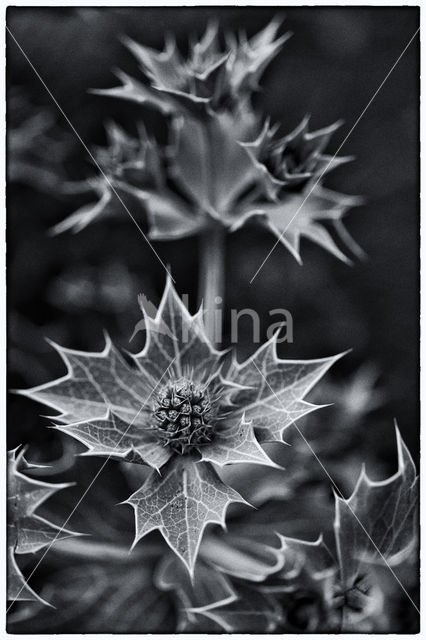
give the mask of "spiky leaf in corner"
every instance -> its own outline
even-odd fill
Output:
[[[363,467],[352,495],[347,499],[336,496],[335,534],[340,574],[342,601],[344,605],[343,628],[350,631],[353,627],[353,610],[358,608],[359,601],[366,601],[374,586],[371,582],[371,565],[383,564],[391,570],[409,558],[417,543],[418,478],[414,463],[397,427],[395,427],[398,453],[398,470],[393,476],[381,481],[371,481]]]
[[[28,600],[39,601],[47,605],[31,588],[27,583],[16,561],[15,554],[23,554],[34,553],[56,541],[64,539],[77,534],[57,526],[35,514],[36,509],[55,492],[71,485],[67,484],[53,484],[31,478],[21,473],[25,469],[30,469],[32,465],[28,464],[24,457],[24,448],[20,452],[16,449],[8,452],[8,599],[14,601]]]
[[[371,481],[363,468],[352,495],[347,500],[336,495],[334,531],[337,554],[335,562],[331,564],[321,539],[321,544],[281,538],[283,549],[289,560],[296,554],[302,557],[302,565],[310,578],[316,578],[330,571],[336,576],[331,590],[329,581],[322,583],[322,596],[329,613],[329,625],[335,630],[345,631],[376,630],[376,622],[383,608],[385,595],[380,588],[376,566],[380,564],[392,573],[396,588],[406,591],[394,572],[393,567],[400,565],[409,558],[417,543],[418,478],[413,460],[397,428],[398,470],[393,476],[381,481]],[[300,581],[301,572],[295,579]]]

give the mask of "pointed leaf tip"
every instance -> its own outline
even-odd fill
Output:
[[[222,483],[214,469],[207,463],[196,463],[191,457],[185,456],[170,461],[164,469],[164,474],[161,478],[153,471],[142,487],[126,500],[134,508],[136,523],[136,535],[134,544],[154,529],[159,529],[169,546],[182,561],[191,575],[193,575],[195,564],[204,530],[209,523],[224,524],[226,509],[231,502],[245,502],[243,498],[234,490]]]

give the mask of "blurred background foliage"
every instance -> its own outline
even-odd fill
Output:
[[[279,245],[251,286],[248,282],[274,243],[269,233],[250,226],[228,237],[225,341],[230,338],[230,309],[255,308],[261,316],[263,339],[271,320],[268,310],[283,307],[293,313],[295,342],[281,346],[282,357],[315,358],[354,348],[331,375],[336,384],[344,384],[363,362],[374,366],[383,401],[366,424],[359,427],[364,450],[385,461],[393,460],[394,444],[389,430],[395,416],[412,453],[418,451],[418,298],[419,286],[418,43],[416,38],[340,152],[357,158],[334,171],[324,184],[339,191],[365,197],[365,204],[349,213],[346,226],[368,255],[368,260],[348,267],[305,240],[302,244],[302,267]],[[210,18],[218,19],[221,27],[255,33],[277,14],[286,19],[283,28],[294,34],[267,70],[256,103],[275,121],[281,122],[283,135],[294,128],[308,112],[313,131],[343,117],[345,123],[333,139],[329,151],[335,151],[417,28],[419,12],[414,8],[154,8],[10,8],[8,12],[8,26],[88,147],[105,143],[104,123],[112,118],[133,133],[137,121],[143,119],[149,132],[164,143],[166,126],[157,112],[123,101],[91,95],[87,90],[117,85],[111,69],[119,67],[137,75],[136,63],[119,40],[123,34],[161,50],[165,33],[173,32],[184,51],[190,34],[201,35]],[[122,219],[101,222],[76,235],[49,236],[49,229],[86,201],[79,195],[65,195],[63,187],[66,180],[80,180],[94,173],[89,158],[10,36],[8,40],[8,239],[9,387],[27,387],[50,380],[63,372],[63,365],[44,337],[73,348],[97,351],[103,344],[103,327],[119,346],[136,351],[144,342],[141,333],[128,345],[135,323],[141,318],[136,296],[140,292],[157,304],[164,284],[163,268],[124,211]],[[162,261],[171,265],[179,293],[188,293],[196,305],[198,251],[196,238],[155,244]],[[47,423],[27,399],[11,397],[9,444],[52,442],[53,435],[41,427]],[[250,319],[241,319],[238,348],[242,358],[253,351]],[[332,392],[323,401],[337,401]]]

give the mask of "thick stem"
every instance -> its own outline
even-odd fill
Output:
[[[217,345],[221,342],[222,322],[221,306],[224,298],[225,250],[225,238],[226,231],[222,225],[217,224],[206,229],[200,237],[200,262],[199,285],[199,303],[203,302],[204,314],[204,322],[207,335],[213,344]]]

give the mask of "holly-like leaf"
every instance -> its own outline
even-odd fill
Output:
[[[278,53],[286,41],[291,37],[292,33],[288,32],[274,40],[282,23],[280,19],[274,18],[266,27],[256,34],[249,40],[244,32],[240,32],[238,38],[232,33],[226,34],[227,45],[231,50],[231,59],[229,65],[231,72],[231,84],[235,90],[241,91],[245,89],[254,90],[258,89],[261,76],[268,65]]]
[[[134,358],[139,370],[148,374],[155,380],[159,379],[169,367],[174,377],[179,378],[187,372],[191,372],[192,378],[200,383],[206,381],[221,365],[222,354],[212,346],[206,335],[203,320],[203,311],[202,307],[193,317],[188,311],[176,293],[170,278],[168,278],[165,290],[155,318],[151,317],[143,311],[147,335],[145,346]]]
[[[212,466],[206,463],[198,464],[189,455],[174,460],[164,468],[162,477],[153,471],[141,488],[126,501],[135,509],[136,527],[135,544],[143,537],[155,529],[159,529],[172,550],[180,557],[192,576],[204,529],[209,523],[225,525],[225,513],[230,502],[246,502],[236,491],[222,483]]]
[[[372,481],[363,469],[353,492],[348,500],[336,496],[334,531],[338,557],[333,559],[321,536],[315,543],[279,536],[286,559],[283,570],[276,576],[267,592],[273,593],[285,592],[292,582],[295,589],[309,588],[319,592],[322,601],[328,612],[324,625],[337,631],[375,630],[384,602],[384,595],[374,569],[376,564],[386,565],[391,568],[401,564],[410,556],[417,542],[418,476],[411,456],[397,428],[398,470],[393,476],[382,481]]]
[[[331,224],[337,236],[350,251],[359,257],[363,257],[364,253],[351,237],[344,226],[342,220],[348,209],[361,204],[362,200],[357,197],[340,194],[325,188],[318,184],[308,184],[301,193],[282,193],[278,202],[257,202],[254,206],[250,204],[246,210],[242,209],[237,215],[232,230],[236,230],[251,219],[255,219],[267,227],[301,264],[300,247],[300,238],[306,237],[346,263],[351,262],[338,246],[332,235],[322,222],[327,222]]]
[[[68,373],[60,379],[30,389],[17,392],[55,409],[61,413],[54,419],[69,424],[86,420],[103,418],[108,408],[121,418],[130,422],[144,406],[155,384],[149,373],[137,375],[113,346],[107,335],[105,347],[101,352],[85,352],[68,349],[52,343],[66,365]]]
[[[130,462],[136,462],[142,464],[147,464],[157,470],[170,459],[172,452],[164,447],[159,447],[154,433],[147,429],[141,429],[140,422],[126,422],[109,410],[105,417],[98,420],[88,420],[57,427],[62,431],[75,438],[87,446],[89,450],[82,455],[103,456],[114,459]]]
[[[328,548],[325,544],[321,534],[316,541],[312,542],[291,538],[278,534],[281,544],[281,551],[286,559],[285,565],[282,573],[284,578],[294,580],[296,575],[300,575],[302,571],[306,572],[313,581],[323,581],[335,574],[336,570],[333,556]]]
[[[199,386],[213,384],[212,395],[216,393],[219,372],[222,366],[222,353],[213,348],[206,336],[202,319],[202,309],[192,317],[177,295],[169,279],[156,317],[144,316],[147,337],[145,346],[141,352],[133,356],[136,368],[129,366],[107,337],[104,350],[99,353],[82,352],[54,345],[68,367],[68,373],[63,377],[20,393],[54,408],[61,412],[55,419],[69,425],[83,421],[104,420],[105,440],[111,437],[111,427],[104,418],[108,409],[116,416],[129,424],[149,427],[154,395],[163,386],[187,376]],[[281,439],[282,431],[294,421],[318,407],[302,399],[341,355],[315,360],[283,360],[277,357],[276,350],[277,334],[241,364],[234,361],[226,374],[220,377],[223,400],[218,399],[217,430],[227,442],[233,435],[233,446],[245,439],[235,426],[234,431],[225,429],[244,414],[246,418],[241,424],[245,424],[249,435],[251,420],[256,435],[261,441]],[[128,440],[117,443],[125,428],[121,425],[113,430],[118,454],[130,448]],[[220,407],[230,403],[223,411],[222,417]],[[133,448],[138,449],[140,442],[136,441]],[[217,454],[214,462],[219,462]]]
[[[188,86],[191,78],[196,75],[189,66],[184,63],[173,39],[168,38],[164,50],[160,52],[136,42],[129,38],[125,38],[124,43],[133,54],[139,63],[142,71],[151,82],[151,87],[144,85],[120,71],[117,75],[123,83],[123,87],[94,91],[101,95],[108,95],[127,99],[159,109],[163,114],[168,115],[182,109],[188,113],[200,117],[207,117],[207,108],[211,100],[211,95],[200,95],[196,88],[193,92]],[[205,62],[204,77],[209,85],[209,76],[214,72],[216,65],[216,60],[211,60]],[[204,79],[197,74],[199,80]]]
[[[175,106],[165,99],[158,93],[152,90],[143,83],[132,77],[120,70],[115,70],[115,74],[122,84],[119,86],[107,89],[91,89],[91,93],[97,95],[123,99],[138,103],[139,104],[152,106],[153,108],[157,109],[166,116],[172,114],[175,110]]]
[[[417,537],[418,478],[413,460],[396,426],[396,435],[398,455],[398,470],[393,476],[382,481],[371,481],[363,467],[353,493],[348,500],[336,496],[335,532],[342,583],[350,589],[362,575],[366,565],[384,563],[392,567],[400,564],[405,561],[416,547]]]
[[[37,600],[47,605],[28,585],[17,564],[14,554],[23,554],[34,553],[55,542],[78,534],[57,526],[35,514],[36,509],[52,495],[57,491],[66,488],[70,484],[51,484],[23,475],[22,470],[31,468],[24,458],[24,448],[19,453],[16,449],[8,452],[8,600]]]
[[[95,455],[111,455],[124,458],[132,451],[148,464],[153,458],[165,462],[167,456],[149,451],[143,452],[143,442],[150,450],[152,443],[152,411],[159,390],[186,377],[210,393],[210,404],[215,416],[213,444],[204,443],[205,458],[222,465],[231,462],[266,461],[253,436],[253,430],[259,441],[280,440],[282,433],[293,421],[318,407],[302,399],[340,356],[308,361],[281,360],[276,353],[277,335],[258,349],[252,357],[240,364],[234,361],[226,374],[219,375],[222,365],[222,353],[213,348],[206,336],[202,320],[202,309],[192,317],[180,300],[169,280],[155,318],[143,315],[147,336],[145,348],[133,357],[136,367],[129,366],[107,338],[105,349],[99,353],[88,353],[55,346],[69,369],[66,376],[20,393],[61,411],[56,420],[67,425],[66,431],[86,444]]]
[[[263,345],[249,358],[241,364],[234,359],[227,375],[229,379],[239,383],[242,387],[236,390],[232,398],[233,403],[244,407],[246,418],[252,422],[257,438],[260,442],[281,441],[284,430],[298,419],[319,407],[303,400],[310,390],[336,361],[345,354],[339,354],[332,357],[313,360],[290,360],[280,359],[277,355],[277,333],[268,342]]]
[[[137,217],[141,217],[144,214],[146,209],[145,202],[148,197],[146,193],[123,182],[117,183],[117,181],[109,179],[107,181],[102,175],[97,178],[93,178],[86,181],[86,187],[84,191],[94,191],[98,199],[83,205],[51,229],[51,234],[56,235],[68,231],[78,233],[94,222],[103,219],[113,218],[118,215],[123,216],[128,216],[127,210]]]
[[[255,436],[254,430],[251,422],[246,422],[244,415],[241,419],[222,429],[213,442],[204,446],[201,451],[201,460],[214,463],[221,466],[233,463],[251,463],[279,467],[279,465],[275,465],[259,444]]]

